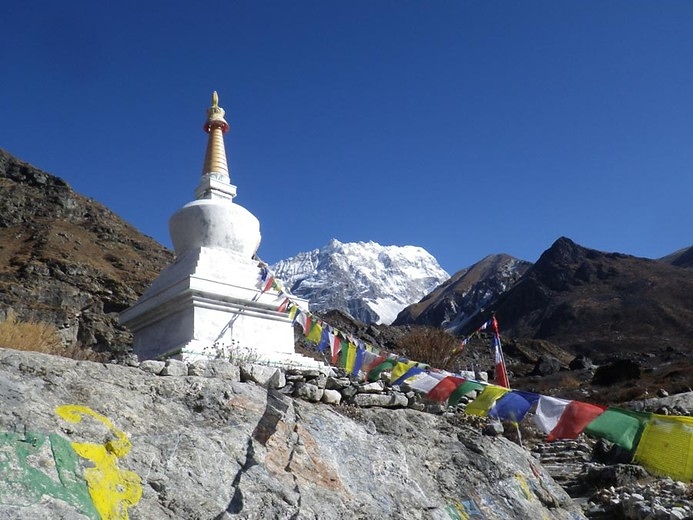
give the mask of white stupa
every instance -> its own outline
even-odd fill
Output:
[[[119,321],[134,332],[133,348],[140,360],[173,357],[188,360],[204,357],[220,357],[274,364],[317,366],[318,362],[295,353],[292,322],[286,313],[276,311],[286,296],[273,289],[264,291],[261,263],[255,257],[261,238],[259,220],[247,210],[233,201],[237,189],[230,181],[223,136],[229,129],[215,91],[204,129],[209,135],[201,180],[195,192],[196,199],[183,207],[170,218],[169,229],[176,255],[176,261],[164,270],[136,304],[121,313]],[[291,296],[294,302],[307,310],[307,301]]]

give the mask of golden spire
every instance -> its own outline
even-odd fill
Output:
[[[223,136],[229,129],[229,124],[224,120],[225,110],[218,105],[218,93],[214,91],[212,97],[212,105],[207,111],[207,119],[204,125],[204,130],[209,136],[202,173],[204,175],[215,174],[220,177],[229,182],[229,173],[224,144]]]

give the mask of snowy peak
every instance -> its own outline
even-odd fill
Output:
[[[421,247],[411,246],[383,246],[374,242],[362,242],[344,243],[332,238],[323,248],[297,254],[291,258],[278,262],[270,267],[277,278],[295,295],[309,300],[312,311],[323,311],[338,309],[365,323],[391,323],[402,309],[418,301],[450,276],[441,268],[436,259]]]

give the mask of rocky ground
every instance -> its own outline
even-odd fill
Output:
[[[560,518],[575,520],[584,517],[579,508],[529,452],[500,435],[486,435],[458,413],[427,413],[408,406],[415,397],[374,385],[362,385],[319,371],[295,372],[251,366],[240,369],[222,361],[190,365],[173,361],[127,366],[71,360],[48,355],[0,349],[0,452],[5,463],[0,466],[0,518],[11,520],[100,518],[94,508],[108,512],[108,518],[154,519],[370,519],[374,518],[419,519],[481,518],[494,519]]]
[[[130,362],[131,366],[95,363],[0,349],[0,452],[9,465],[0,466],[0,517],[10,519],[95,518],[85,493],[82,502],[76,498],[81,471],[41,448],[42,438],[108,448],[121,431],[130,441],[126,449],[115,450],[116,476],[136,475],[129,514],[132,519],[186,518],[436,518],[572,518],[680,519],[693,517],[692,485],[651,476],[638,466],[620,463],[608,445],[587,439],[546,443],[526,419],[520,431],[490,425],[482,418],[463,414],[464,403],[450,410],[382,383],[358,383],[331,370],[286,370],[254,365],[238,367],[220,360],[190,364],[174,361]],[[691,412],[693,393],[655,399],[642,404],[646,409],[667,407]],[[36,495],[36,479],[56,472],[73,487],[70,495],[55,486]],[[57,412],[62,407],[76,407],[82,422],[72,424]],[[107,493],[120,506],[125,492],[122,486]],[[28,458],[24,446],[29,438],[40,441]]]

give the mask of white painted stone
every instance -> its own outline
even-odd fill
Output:
[[[245,381],[252,381],[266,388],[272,388],[276,389],[284,387],[286,384],[285,373],[280,368],[253,364],[240,365],[241,379]]]
[[[335,390],[325,389],[322,396],[321,401],[326,404],[339,404],[341,401],[341,395],[339,391]]]

